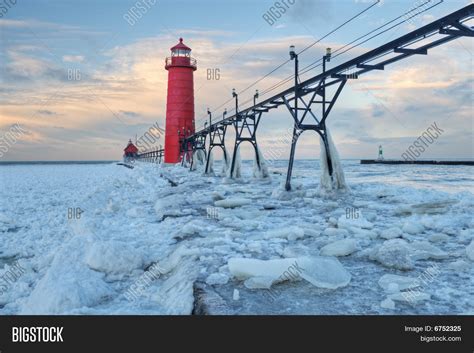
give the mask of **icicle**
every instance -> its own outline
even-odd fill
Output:
[[[237,149],[235,157],[235,161],[234,170],[231,176],[231,166],[228,170],[227,175],[229,178],[240,178],[241,176],[241,162],[240,149],[240,145]]]
[[[326,134],[328,141],[328,145],[331,158],[332,165],[333,171],[333,179],[329,174],[329,170],[327,160],[326,150],[324,142],[320,137],[321,152],[320,156],[321,172],[321,188],[328,190],[335,190],[348,189],[346,184],[343,170],[339,155],[331,137],[330,133],[326,129]]]
[[[257,154],[254,160],[253,170],[253,174],[255,178],[267,178],[270,176],[266,162],[263,155],[257,145],[256,152]],[[260,169],[257,162],[257,161],[257,155],[260,162]]]

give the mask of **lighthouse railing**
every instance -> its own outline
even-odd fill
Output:
[[[167,57],[165,61],[165,65],[167,69],[168,67],[172,66],[189,66],[195,68],[197,68],[197,61],[195,58],[189,57],[178,57],[174,56],[176,57]]]

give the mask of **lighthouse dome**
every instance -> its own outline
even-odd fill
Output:
[[[171,48],[171,51],[182,50],[192,51],[191,50],[191,48],[190,48],[183,43],[183,38],[179,38],[179,43]]]

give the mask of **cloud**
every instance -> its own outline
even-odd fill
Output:
[[[43,109],[42,110],[38,110],[37,113],[41,115],[45,115],[50,116],[58,114],[54,112],[49,110]]]
[[[130,111],[126,111],[120,110],[120,113],[126,116],[131,117],[138,117],[141,115],[135,112]]]
[[[81,63],[84,61],[85,57],[81,55],[64,55],[62,58],[62,59],[64,62],[75,63]]]

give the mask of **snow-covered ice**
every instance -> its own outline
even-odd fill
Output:
[[[287,161],[274,161],[267,165],[271,178],[254,178],[252,161],[242,161],[237,165],[238,181],[220,175],[203,176],[204,164],[197,163],[193,172],[188,168],[137,163],[133,170],[112,164],[80,165],[0,165],[0,276],[7,272],[10,264],[16,260],[26,271],[5,289],[0,282],[0,314],[191,314],[197,305],[197,288],[203,288],[219,298],[206,306],[211,312],[233,314],[459,314],[474,312],[474,223],[472,212],[474,205],[472,167],[454,166],[417,166],[361,165],[356,161],[336,161],[336,169],[344,172],[329,190],[320,185],[321,170],[319,161],[295,161],[292,192],[284,191]],[[434,265],[439,271],[427,280],[422,276]],[[415,300],[406,301],[407,290],[421,293]],[[213,170],[226,169],[222,161],[216,159]],[[149,271],[157,264],[161,271],[151,279]],[[67,216],[75,208],[83,210],[78,218]],[[357,217],[348,217],[347,210],[356,211]]]

